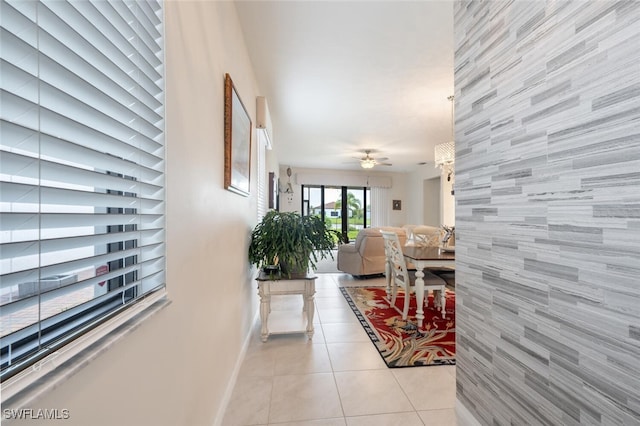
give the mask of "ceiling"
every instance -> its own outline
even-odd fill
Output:
[[[433,166],[433,148],[436,144],[452,140],[452,102],[447,99],[453,92],[453,1],[258,1],[236,1],[236,8],[259,86],[268,103],[273,125],[273,144],[281,166],[361,170],[356,157],[363,157],[366,149],[373,150],[372,157],[387,157],[392,166],[376,166],[375,170],[400,172],[414,170],[421,161]]]

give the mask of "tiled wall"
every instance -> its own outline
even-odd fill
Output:
[[[457,291],[457,398],[482,424],[515,425],[633,425],[640,424],[640,1],[504,1],[457,1],[455,8],[456,165]]]

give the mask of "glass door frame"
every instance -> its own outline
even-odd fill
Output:
[[[349,242],[348,232],[349,230],[349,223],[348,219],[349,207],[347,202],[349,190],[353,190],[362,191],[363,195],[363,229],[369,226],[368,222],[370,218],[367,214],[367,203],[368,199],[367,194],[371,191],[369,187],[328,186],[324,185],[301,185],[301,211],[302,215],[309,215],[311,211],[311,207],[309,199],[305,199],[305,189],[320,189],[320,217],[323,222],[326,220],[325,208],[325,188],[331,188],[340,189],[341,197],[345,202],[341,202],[340,212],[341,216],[341,232],[346,242]]]

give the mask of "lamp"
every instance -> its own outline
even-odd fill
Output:
[[[454,129],[454,114],[453,110],[454,106],[454,96],[452,95],[447,98],[451,103],[451,141],[436,145],[434,150],[435,162],[435,167],[440,167],[443,173],[447,173],[448,180],[450,180],[451,176],[454,172],[455,152]]]
[[[372,159],[367,156],[365,159],[362,159],[360,164],[362,168],[366,169],[370,169],[374,167],[376,163],[375,160]]]

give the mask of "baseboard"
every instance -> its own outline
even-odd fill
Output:
[[[456,399],[455,409],[457,420],[457,426],[481,426],[481,424],[466,407],[459,399]]]
[[[234,388],[235,388],[241,367],[245,359],[248,349],[254,327],[259,319],[259,310],[256,311],[252,324],[249,328],[244,340],[239,356],[238,356],[231,376],[226,388],[218,411],[213,421],[213,426],[222,426],[223,419],[232,396]]]

